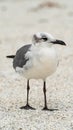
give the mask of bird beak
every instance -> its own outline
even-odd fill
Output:
[[[51,42],[54,44],[58,44],[67,46],[66,45],[65,42],[64,42],[61,40],[56,40]]]

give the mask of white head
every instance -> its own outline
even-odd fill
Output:
[[[57,44],[66,45],[63,41],[55,39],[52,35],[47,33],[48,32],[39,32],[33,35],[33,39],[32,39],[34,44],[40,44],[38,43],[42,44],[44,41],[45,45],[47,43],[50,45]]]

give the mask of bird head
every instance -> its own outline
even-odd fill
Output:
[[[44,41],[45,45],[47,43],[50,45],[58,44],[62,45],[66,45],[65,42],[64,42],[61,40],[55,39],[51,34],[44,32],[39,32],[33,35],[33,43],[36,44],[41,43],[41,45]]]

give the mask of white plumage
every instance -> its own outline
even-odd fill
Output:
[[[56,69],[58,64],[58,61],[57,54],[53,46],[49,46],[48,42],[46,45],[45,42],[41,43],[43,44],[38,43],[38,45],[34,44],[36,45],[32,45],[28,52],[25,54],[25,58],[28,59],[29,59],[25,65],[22,67],[24,68],[16,67],[16,71],[19,73],[20,73],[26,77],[28,79],[41,79],[45,80],[46,78],[47,77],[53,73]]]

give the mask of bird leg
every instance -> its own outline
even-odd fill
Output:
[[[24,109],[29,110],[30,109],[35,110],[35,108],[34,108],[29,105],[29,92],[30,88],[29,83],[29,79],[27,82],[27,101],[26,105],[21,107],[21,109]]]
[[[44,106],[43,110],[48,110],[46,97],[46,84],[45,80],[43,86],[44,98]]]
[[[43,89],[44,95],[44,108],[41,110],[46,110],[50,111],[59,110],[57,109],[48,109],[47,105],[46,92],[46,82],[44,81]]]

